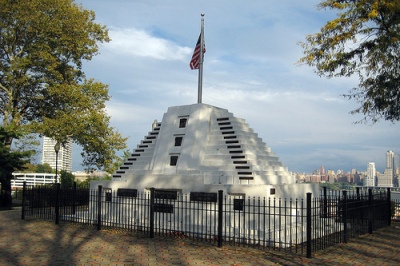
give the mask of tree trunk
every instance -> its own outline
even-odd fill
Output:
[[[12,174],[11,173],[7,173],[5,178],[3,179],[2,180],[1,184],[0,203],[0,208],[5,209],[11,209],[12,207],[12,203],[11,184],[11,178]]]

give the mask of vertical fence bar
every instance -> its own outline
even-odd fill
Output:
[[[328,216],[328,208],[327,204],[328,206],[327,195],[327,187],[323,187],[323,202],[324,200],[323,209],[323,218],[327,218]]]
[[[102,186],[100,185],[98,186],[97,203],[97,230],[101,230],[101,224],[102,208],[101,200],[102,198]]]
[[[76,200],[77,188],[77,184],[75,181],[73,184],[73,188],[72,203],[72,214],[75,215],[76,213]]]
[[[371,234],[372,234],[373,230],[373,218],[372,207],[373,199],[372,190],[370,187],[368,190],[368,233]]]
[[[56,196],[55,205],[55,224],[58,225],[59,223],[60,213],[59,209],[60,205],[59,199],[60,189],[60,183],[57,183],[56,186],[56,193],[55,198]]]
[[[306,256],[307,258],[311,258],[311,243],[312,245],[311,232],[312,228],[311,227],[311,197],[312,193],[308,192],[307,194],[306,203],[306,216],[307,214],[306,221],[306,237],[307,245]]]
[[[23,184],[22,200],[22,204],[21,219],[24,220],[25,218],[25,213],[26,197],[26,181],[24,181]]]
[[[154,204],[155,193],[155,189],[152,187],[150,190],[150,204],[149,208],[150,212],[150,229],[149,236],[150,238],[154,238]]]
[[[391,225],[392,211],[391,194],[391,192],[390,188],[387,188],[387,200],[388,216],[388,226],[390,226]]]
[[[222,247],[222,238],[223,232],[222,234],[223,222],[223,190],[219,190],[218,193],[218,247]]]
[[[343,242],[346,243],[347,243],[348,232],[347,229],[347,192],[345,189],[343,192],[343,201],[342,210],[343,228]]]

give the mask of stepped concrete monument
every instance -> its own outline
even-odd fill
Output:
[[[295,179],[279,159],[243,119],[236,117],[225,109],[201,103],[196,104],[170,107],[163,117],[161,122],[154,121],[152,129],[137,146],[133,151],[131,155],[114,174],[111,181],[92,181],[90,187],[94,188],[99,185],[114,190],[129,188],[136,189],[141,192],[147,191],[152,187],[158,190],[173,190],[183,194],[194,192],[216,192],[223,189],[225,195],[233,195],[286,198],[305,198],[307,192],[312,192],[314,196],[319,194],[319,186],[314,184],[296,184]]]

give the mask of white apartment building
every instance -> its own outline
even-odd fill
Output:
[[[64,170],[68,172],[72,172],[72,141],[68,141],[63,147],[61,144],[58,154],[57,162],[57,166],[58,170]],[[56,154],[55,149],[56,141],[48,137],[44,137],[43,139],[42,160],[42,164],[46,163],[50,165],[54,169],[56,169]]]
[[[363,185],[369,187],[374,187],[375,185],[375,180],[376,172],[375,163],[373,162],[369,162],[367,168],[367,175],[363,180]]]
[[[393,187],[393,169],[387,168],[386,167],[383,174],[378,174],[377,177],[377,186],[380,187]]]
[[[23,187],[23,183],[26,182],[26,185],[31,186],[50,184],[52,184],[56,183],[56,179],[55,181],[56,176],[55,174],[47,173],[12,173],[13,176],[11,180],[11,187],[16,188],[21,188]]]

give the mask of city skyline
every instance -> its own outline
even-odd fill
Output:
[[[397,154],[391,150],[386,152],[385,157],[385,165],[384,165],[379,169],[383,169],[380,171],[377,170],[375,162],[368,162],[366,165],[365,169],[359,169],[355,168],[349,169],[336,169],[326,168],[324,164],[319,167],[315,168],[314,172],[318,170],[319,169],[324,169],[325,172],[329,171],[333,171],[337,174],[337,171],[343,171],[343,173],[351,173],[355,170],[360,173],[361,172],[367,173],[368,174],[370,172],[369,169],[372,168],[374,173],[382,173],[386,170],[384,169],[390,168],[394,169],[394,173],[395,175],[397,169],[399,169],[400,165],[400,153],[398,154]],[[398,157],[398,162],[396,165],[395,160],[396,154]]]
[[[393,150],[397,155],[400,151],[400,125],[382,121],[375,124],[367,123],[353,124],[363,116],[348,114],[359,105],[340,96],[349,92],[359,81],[356,77],[337,79],[319,78],[310,67],[295,65],[303,53],[297,43],[305,40],[305,36],[316,32],[329,20],[335,17],[335,11],[318,11],[316,5],[321,1],[311,0],[306,2],[276,1],[272,4],[266,1],[256,0],[250,3],[241,0],[233,2],[224,0],[216,2],[198,1],[194,3],[180,0],[165,4],[154,1],[115,1],[111,4],[106,0],[92,1],[83,0],[83,7],[95,11],[97,21],[107,26],[112,42],[100,45],[100,54],[84,65],[83,69],[87,76],[108,84],[111,99],[107,104],[107,111],[111,118],[111,125],[128,138],[128,149],[133,150],[150,129],[154,119],[161,120],[168,107],[195,103],[197,99],[197,71],[191,70],[189,64],[200,30],[200,14],[205,12],[205,42],[207,51],[204,58],[203,102],[229,110],[237,117],[243,118],[292,172],[311,172],[322,164],[327,168],[348,171],[354,168],[365,170],[369,161],[375,161],[377,169],[384,171],[386,150]],[[79,148],[74,147],[73,170],[82,170]]]

